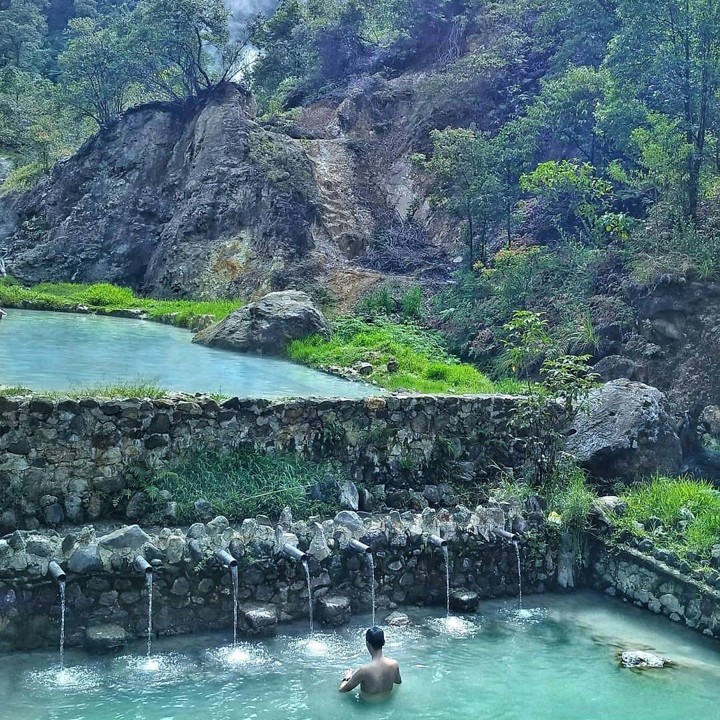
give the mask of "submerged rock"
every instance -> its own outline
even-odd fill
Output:
[[[276,608],[272,605],[264,604],[253,604],[239,607],[239,624],[241,629],[249,636],[271,636],[276,634],[278,621],[277,612]]]
[[[623,651],[620,659],[622,667],[629,668],[662,668],[671,665],[671,662],[666,658],[650,652],[639,650]]]
[[[104,624],[87,628],[85,638],[85,647],[89,651],[101,654],[116,652],[124,648],[127,641],[127,635],[125,630],[120,626],[113,624]]]
[[[411,624],[411,620],[407,614],[396,611],[393,611],[385,620],[385,624],[391,627],[402,627],[407,626]]]
[[[479,597],[476,592],[463,589],[455,589],[450,594],[450,608],[459,612],[475,612],[479,605]]]
[[[305,338],[317,334],[329,335],[330,326],[320,310],[313,303],[309,295],[299,291],[282,291],[270,293],[257,302],[248,305],[236,311],[220,322],[196,334],[193,341],[214,347],[219,347],[240,352],[256,352],[269,355],[281,355],[293,340]]]
[[[321,621],[326,625],[337,626],[343,625],[350,621],[351,617],[351,605],[350,600],[347,596],[327,595],[320,598],[319,603]]]

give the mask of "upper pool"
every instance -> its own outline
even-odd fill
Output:
[[[0,385],[27,387],[34,390],[61,391],[143,380],[152,382],[169,391],[220,393],[230,396],[275,398],[317,396],[355,398],[381,394],[382,390],[360,383],[352,382],[282,360],[234,353],[193,344],[191,332],[153,322],[88,315],[10,309],[0,324]]]
[[[163,639],[153,645],[154,670],[147,669],[144,643],[139,643],[124,656],[98,659],[73,650],[66,655],[66,670],[59,676],[57,652],[0,655],[0,717],[16,720],[312,720],[476,720],[630,720],[634,718],[717,720],[720,665],[717,642],[595,593],[585,592],[572,596],[538,596],[528,599],[533,609],[519,618],[515,601],[483,602],[480,613],[470,619],[464,636],[448,634],[445,623],[436,617],[441,610],[408,610],[414,622],[409,628],[387,628],[387,654],[399,660],[404,681],[388,703],[368,705],[336,690],[344,669],[367,661],[360,618],[338,632],[320,632],[308,643],[306,622],[282,629],[283,635],[265,642],[241,643],[235,663],[227,663],[228,633]],[[617,650],[650,648],[677,661],[677,667],[645,672],[618,668]]]

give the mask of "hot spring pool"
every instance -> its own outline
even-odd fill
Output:
[[[449,634],[437,611],[408,611],[414,622],[409,628],[387,628],[387,653],[399,659],[404,681],[388,703],[369,705],[336,691],[343,669],[365,661],[363,617],[338,632],[318,632],[310,644],[305,623],[282,629],[283,636],[269,641],[239,644],[235,663],[227,661],[228,633],[164,639],[153,644],[157,671],[145,670],[144,643],[139,643],[122,657],[96,658],[72,651],[66,657],[67,670],[59,679],[56,653],[31,653],[0,656],[0,717],[10,720],[310,720],[340,720],[360,718],[407,720],[628,720],[647,717],[653,720],[717,720],[720,695],[720,645],[638,609],[590,592],[566,596],[540,596],[527,599],[528,611],[518,618],[516,601],[487,601],[461,632]],[[677,667],[654,671],[633,671],[619,668],[615,655],[617,650],[648,648],[675,659]]]
[[[235,353],[193,344],[191,332],[153,322],[88,315],[10,309],[6,318],[0,322],[0,385],[25,387],[35,390],[67,390],[116,384],[123,382],[150,381],[169,391],[217,393],[242,397],[302,397],[313,396],[356,398],[382,394],[383,390],[361,383],[352,382],[282,360]]]

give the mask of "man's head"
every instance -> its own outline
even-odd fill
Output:
[[[383,630],[375,626],[368,629],[366,633],[366,642],[368,649],[371,653],[382,650],[385,643],[385,638]]]

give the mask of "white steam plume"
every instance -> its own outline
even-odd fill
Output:
[[[279,3],[279,0],[224,0],[225,4],[232,14],[230,25],[231,39],[236,40],[244,38],[244,34],[247,26],[248,21],[260,14],[267,16],[273,12]]]

